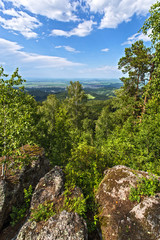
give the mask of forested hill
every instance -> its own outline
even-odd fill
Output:
[[[29,82],[25,84],[25,90],[34,97],[36,101],[40,101],[41,102],[47,99],[48,94],[55,94],[57,99],[60,100],[64,100],[67,96],[67,91],[66,87],[69,85],[68,81],[63,83],[64,80],[58,80],[61,82],[57,83],[57,80],[53,79],[52,81],[48,82],[43,80],[42,82],[35,82],[35,80],[29,81]],[[121,87],[122,85],[121,81],[109,79],[103,80],[97,79],[92,82],[90,79],[87,85],[86,80],[85,81],[81,79],[82,80],[78,80],[81,84],[83,87],[83,89],[87,95],[88,100],[104,100],[108,99],[113,96],[115,96],[115,90]]]
[[[33,97],[25,91],[24,87],[18,87],[24,82],[16,69],[9,80],[2,67],[0,69],[0,150],[2,168],[2,175],[4,179],[9,167],[17,167],[20,161],[21,166],[28,164],[20,154],[18,149],[25,144],[38,145],[44,148],[47,157],[53,166],[58,165],[64,169],[66,177],[66,182],[65,189],[69,191],[75,185],[81,188],[84,196],[86,209],[85,214],[90,214],[92,218],[88,220],[92,231],[94,228],[94,217],[96,214],[96,207],[94,194],[102,178],[105,169],[118,165],[124,165],[134,169],[148,171],[160,175],[160,25],[156,23],[160,18],[160,3],[155,3],[150,10],[150,16],[143,25],[142,31],[145,35],[149,30],[152,44],[152,48],[147,48],[141,40],[134,43],[129,47],[125,49],[124,56],[119,60],[118,67],[125,75],[121,79],[123,86],[119,89],[115,91],[115,96],[105,101],[94,102],[94,101],[89,102],[87,95],[79,81],[71,82],[67,89],[67,94],[64,100],[57,99],[56,94],[49,95],[46,100],[41,103],[37,103]],[[11,156],[17,154],[18,158],[15,158],[15,164],[11,164]]]

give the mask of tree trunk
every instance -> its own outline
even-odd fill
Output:
[[[140,122],[141,124],[143,116],[145,114],[146,110],[146,106],[148,99],[147,94],[148,96],[149,88],[148,86],[147,92],[146,90],[144,101],[141,115]],[[152,63],[151,71],[150,72],[150,76],[148,84],[149,87],[151,84],[152,74],[154,70],[154,63]]]

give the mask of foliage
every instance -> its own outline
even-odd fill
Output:
[[[18,207],[13,206],[12,209],[12,213],[10,214],[11,220],[12,218],[11,225],[13,226],[26,216],[26,214],[30,206],[30,203],[32,195],[32,185],[30,185],[27,191],[27,189],[24,189],[24,204],[20,207],[16,208]]]
[[[117,91],[117,96],[119,101],[121,101],[121,108],[125,108],[129,106],[129,110],[128,114],[130,115],[139,116],[141,112],[142,100],[142,96],[144,92],[144,87],[150,76],[150,72],[152,71],[152,57],[150,48],[146,48],[144,45],[142,40],[135,42],[130,48],[126,48],[125,51],[125,56],[120,59],[118,63],[118,68],[121,69],[124,74],[128,73],[128,77],[122,77],[121,80],[124,84],[121,88],[121,91]]]
[[[102,110],[101,114],[96,122],[96,135],[97,145],[99,145],[103,144],[104,141],[107,140],[108,137],[114,129],[116,125],[121,123],[119,122],[117,122],[117,118],[115,116],[115,110],[113,106],[113,100],[108,100],[106,103],[106,105]]]
[[[66,166],[65,170],[66,176],[66,189],[70,189],[71,187],[78,186],[82,190],[84,197],[84,201],[81,203],[84,203],[77,208],[80,209],[83,213],[84,209],[86,213],[84,217],[87,220],[89,229],[91,230],[95,229],[96,225],[97,205],[95,201],[95,193],[101,180],[103,176],[103,172],[107,165],[107,163],[102,153],[98,150],[95,147],[86,145],[86,143],[82,142],[84,143],[79,144],[79,146],[74,149],[67,165]],[[71,205],[73,204],[74,200],[72,200]]]
[[[70,156],[71,143],[70,142],[69,123],[67,120],[67,111],[64,106],[64,105],[59,102],[54,95],[48,95],[47,100],[43,102],[41,106],[39,106],[38,111],[39,119],[40,119],[37,126],[37,130],[39,133],[39,141],[42,146],[46,149],[46,153],[51,160],[51,164],[63,165],[68,157]]]
[[[49,202],[45,201],[44,203],[37,205],[39,206],[35,209],[31,209],[31,216],[30,220],[33,221],[39,222],[42,221],[46,221],[52,216],[56,214],[56,212],[54,210],[53,202]]]
[[[153,176],[150,176],[150,178],[143,177],[138,179],[137,186],[135,187],[131,187],[129,198],[131,201],[135,201],[140,202],[142,197],[147,196],[153,196],[158,192],[160,191],[160,182],[157,177]]]
[[[83,92],[82,86],[79,82],[79,81],[74,82],[70,81],[70,85],[67,88],[68,93],[68,97],[66,100],[66,105],[70,120],[70,124],[75,128],[81,129],[81,122],[84,118],[85,113],[86,109],[84,104],[87,100],[87,96],[84,91]]]
[[[64,197],[64,202],[63,209],[64,209],[69,212],[75,212],[81,216],[83,216],[84,218],[86,211],[86,200],[83,195],[82,193],[80,196],[74,196],[74,193],[73,195],[75,188],[73,187],[69,189],[67,188],[64,193],[65,199]]]
[[[107,157],[110,166],[119,165],[125,165],[132,168],[146,171],[150,171],[156,174],[160,174],[160,157],[159,159],[160,153],[160,137],[159,133],[160,125],[160,113],[152,115],[145,115],[141,124],[137,122],[136,124],[131,117],[124,123],[123,127],[117,127],[108,138],[106,142],[101,147],[103,152]]]
[[[27,143],[35,142],[32,136],[35,128],[34,123],[34,114],[36,106],[34,99],[24,91],[24,88],[22,87],[17,88],[18,85],[22,84],[23,80],[19,74],[17,69],[12,75],[9,80],[4,80],[9,76],[6,74],[4,74],[4,69],[0,66],[0,133],[1,131],[0,138],[0,156],[2,156],[3,162],[2,175],[5,176],[5,168],[9,159],[15,149]]]
[[[146,20],[142,28],[143,33],[147,35],[151,38],[152,43],[152,47],[154,51],[154,55],[153,59],[152,64],[154,67],[154,69],[151,80],[147,87],[147,93],[146,98],[150,97],[151,101],[150,102],[150,107],[155,109],[155,111],[158,105],[159,107],[160,99],[160,26],[159,22],[160,16],[160,3],[158,0],[156,3],[152,5],[149,12],[150,12],[150,16]],[[151,94],[151,98],[150,96]]]
[[[72,151],[71,157],[65,169],[66,175],[67,186],[71,186],[74,185],[79,186],[82,190],[84,194],[85,197],[93,195],[93,191],[97,188],[100,181],[102,177],[103,171],[105,168],[105,160],[103,154],[93,146],[88,146],[84,143],[81,143],[76,149]]]

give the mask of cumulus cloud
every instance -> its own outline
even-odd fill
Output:
[[[127,41],[122,44],[123,45],[132,44],[136,42],[136,41],[143,40],[145,42],[151,41],[150,37],[148,36],[151,34],[151,30],[148,30],[147,35],[146,35],[142,33],[137,33],[129,37],[128,37]]]
[[[69,46],[58,46],[54,47],[58,49],[59,48],[64,48],[66,51],[75,53],[79,53],[80,52],[76,50],[76,49]]]
[[[103,14],[99,28],[101,29],[106,28],[115,28],[121,23],[124,21],[126,22],[130,21],[132,16],[135,14],[139,15],[143,15],[147,14],[149,9],[152,4],[156,2],[156,0],[145,0],[145,4],[143,0],[134,0],[136,1],[130,0],[103,0],[85,0],[86,4],[91,9],[89,10],[98,13]]]
[[[75,28],[70,31],[65,31],[57,29],[53,29],[51,33],[51,35],[56,36],[64,36],[68,37],[75,36],[84,37],[90,34],[90,33],[93,29],[93,25],[97,24],[91,20],[88,21],[84,21],[83,23],[79,23],[77,27],[78,28]]]
[[[39,14],[45,16],[50,19],[62,21],[71,21],[69,20],[75,21],[77,20],[77,16],[72,12],[76,9],[76,2],[70,3],[70,0],[37,0],[39,1],[31,0],[3,0],[6,2],[10,1],[11,2],[12,2],[15,7],[20,7],[22,6],[27,10],[35,14]]]
[[[23,51],[23,47],[19,45],[19,44],[15,42],[9,41],[5,39],[0,38],[0,52],[1,58],[5,61],[3,62],[11,63],[15,63],[20,66],[22,65],[25,66],[29,66],[33,68],[54,68],[67,67],[78,66],[82,65],[82,64],[70,61],[65,58],[58,57],[54,56],[43,55],[32,53],[30,53]]]
[[[24,36],[27,38],[36,38],[38,35],[33,30],[37,28],[42,25],[36,18],[31,16],[25,12],[21,11],[15,11],[15,9],[11,8],[13,9],[3,10],[2,9],[3,14],[5,14],[12,17],[7,19],[0,16],[0,23],[3,28],[19,32]]]
[[[107,48],[103,49],[100,51],[104,52],[108,52],[110,50]]]
[[[70,31],[67,31],[59,29],[53,29],[51,35],[56,36],[63,36],[67,37],[74,36],[84,37],[88,35],[92,32],[94,23],[95,25],[96,23],[92,21],[94,16],[98,13],[99,21],[100,19],[99,29],[110,28],[115,28],[121,23],[130,21],[134,14],[141,15],[147,14],[150,7],[157,0],[145,0],[145,4],[143,0],[102,0],[37,0],[39,1],[31,0],[0,0],[0,6],[3,10],[3,14],[6,14],[12,16],[12,19],[4,18],[1,17],[0,21],[2,26],[7,29],[10,29],[14,31],[18,31],[24,36],[28,38],[36,38],[37,34],[34,30],[42,25],[38,20],[39,15],[45,16],[49,19],[56,20],[64,22],[74,21],[78,21],[80,22],[78,26]],[[9,9],[5,9],[5,5],[7,6],[8,1],[12,4],[13,8]],[[92,20],[88,20],[90,16]],[[85,13],[82,16],[82,12]]]

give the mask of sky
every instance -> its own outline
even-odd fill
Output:
[[[142,39],[145,43],[147,47],[150,43],[149,36],[145,36],[139,31],[148,15],[148,12],[152,4],[156,2],[155,0],[36,0],[0,0],[0,64],[5,70],[5,72],[11,74],[18,66],[21,76],[26,79],[35,78],[64,78],[68,79],[83,78],[103,78],[108,79],[121,77],[122,74],[117,67],[119,59],[124,55],[124,50],[136,41]]]

